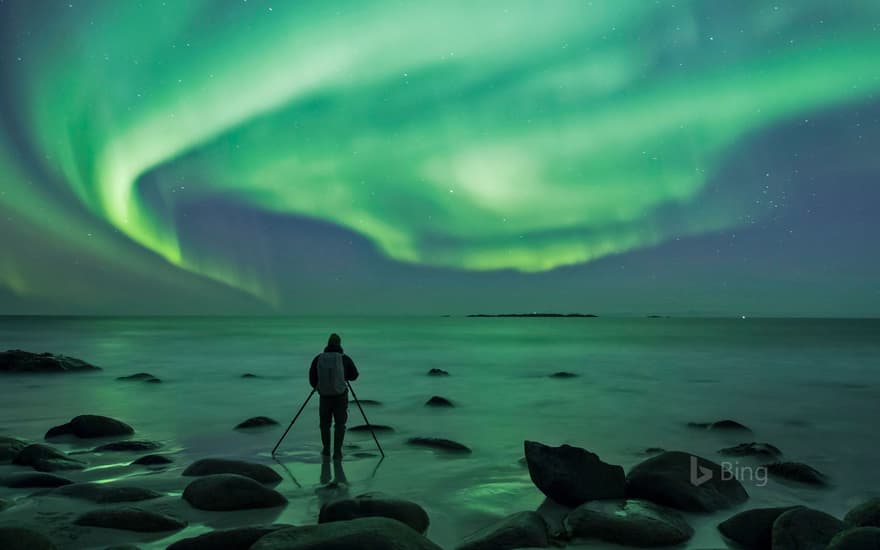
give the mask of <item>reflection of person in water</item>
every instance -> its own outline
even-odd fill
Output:
[[[334,461],[332,464],[333,478],[331,482],[331,461],[322,461],[320,484],[322,485],[316,489],[316,493],[320,502],[321,506],[331,502],[350,498],[347,478],[346,478],[341,461]]]

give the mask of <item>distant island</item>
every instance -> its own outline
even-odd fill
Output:
[[[561,318],[594,318],[599,316],[594,314],[572,313],[568,313],[564,314],[560,313],[539,313],[516,313],[494,314],[470,314],[466,317],[538,317],[542,318],[546,317]]]

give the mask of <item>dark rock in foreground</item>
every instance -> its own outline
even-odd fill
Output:
[[[578,376],[577,374],[565,371],[559,371],[549,375],[550,378],[563,379],[574,378]]]
[[[214,531],[198,536],[180,540],[168,546],[166,550],[247,550],[262,537],[279,530],[294,527],[287,524],[274,524],[272,525],[262,525],[228,529]]]
[[[758,508],[744,511],[729,518],[718,525],[718,530],[727,538],[745,548],[752,550],[770,550],[772,545],[772,533],[773,525],[777,518],[795,507],[772,507],[770,508]]]
[[[57,547],[46,537],[40,533],[28,529],[13,527],[0,527],[0,547],[4,550],[56,550]]]
[[[449,376],[449,372],[446,371],[442,369],[436,368],[432,368],[426,373],[430,376]]]
[[[5,436],[0,436],[0,462],[10,461],[28,444],[20,439]]]
[[[283,506],[287,504],[287,499],[279,493],[266,487],[249,477],[232,474],[219,474],[202,477],[192,482],[185,488],[182,497],[197,509],[212,511],[221,511],[242,510]]]
[[[620,545],[641,547],[668,546],[683,543],[692,537],[694,530],[678,512],[646,501],[594,501],[585,503],[571,512],[564,522],[567,531],[573,538],[594,538]]]
[[[0,354],[0,373],[55,373],[78,372],[97,371],[101,369],[82,360],[67,356],[44,353],[37,354],[19,350],[9,350]]]
[[[509,550],[526,547],[548,547],[550,543],[547,526],[545,521],[540,514],[532,511],[526,511],[511,515],[494,524],[469,535],[455,550]]]
[[[432,396],[425,404],[425,406],[440,407],[454,407],[453,403],[449,400],[443,397],[439,396]]]
[[[736,421],[728,419],[712,422],[689,422],[687,426],[694,428],[711,430],[712,431],[737,432],[743,432],[750,433],[753,431],[746,426]]]
[[[73,523],[77,525],[116,529],[140,532],[153,532],[176,531],[184,528],[188,523],[171,516],[148,511],[137,508],[117,508],[115,509],[102,509],[91,511],[81,515]]]
[[[161,444],[151,441],[126,440],[106,444],[92,449],[92,452],[138,452],[155,450],[161,447]]]
[[[827,485],[827,476],[805,464],[796,462],[777,462],[764,465],[770,475],[786,480],[819,487]]]
[[[414,502],[371,494],[365,494],[352,499],[339,500],[323,505],[320,511],[318,522],[323,523],[336,522],[368,517],[383,517],[397,520],[407,525],[420,533],[425,533],[429,525],[429,517],[423,508]]]
[[[576,507],[589,500],[623,498],[625,491],[625,475],[622,467],[605,463],[595,454],[584,449],[567,445],[552,447],[531,441],[524,441],[525,456],[532,481],[541,492],[558,503],[571,507]]]
[[[247,477],[261,483],[277,483],[282,480],[281,476],[273,469],[265,465],[236,460],[210,458],[199,460],[192,464],[183,471],[182,476],[204,476],[218,474],[234,474]]]
[[[250,550],[419,550],[440,550],[442,549],[414,530],[402,523],[391,519],[374,517],[353,520],[290,528],[277,531],[260,539]]]
[[[426,447],[432,449],[446,452],[468,454],[472,452],[470,448],[460,443],[448,439],[428,437],[415,437],[407,439],[407,444],[414,446]]]
[[[62,486],[52,491],[52,495],[60,496],[91,501],[100,504],[141,501],[162,497],[162,493],[134,486],[117,486],[112,483],[75,483]]]
[[[798,506],[780,515],[773,524],[772,533],[772,550],[824,550],[833,537],[845,528],[845,524],[840,520],[823,512],[804,507]]]
[[[234,429],[244,429],[257,428],[278,425],[278,422],[273,419],[263,416],[259,416],[250,418],[238,424]]]
[[[764,459],[771,459],[775,460],[782,456],[782,452],[776,447],[767,443],[749,442],[751,443],[744,443],[731,447],[724,448],[719,450],[719,454],[726,456],[735,456],[739,457],[746,456],[752,456]]]
[[[139,458],[133,461],[130,465],[139,465],[152,466],[165,465],[173,463],[173,460],[170,459],[163,455],[154,454],[150,454]]]
[[[126,376],[117,377],[116,380],[121,381],[137,381],[153,383],[158,383],[162,381],[159,378],[149,373],[142,372]]]
[[[857,527],[880,527],[880,498],[873,498],[855,507],[846,514],[844,521],[849,525]]]
[[[880,549],[880,528],[874,527],[859,527],[840,532],[832,539],[827,547],[827,550],[875,550]]]
[[[52,488],[59,487],[73,483],[71,480],[51,474],[45,473],[22,473],[11,475],[3,480],[3,485],[10,488]]]
[[[64,453],[50,446],[41,444],[32,444],[27,446],[12,460],[15,465],[29,466],[36,470],[44,472],[51,472],[65,470],[76,470],[85,468],[86,464],[80,461],[70,458]]]
[[[749,496],[737,479],[725,479],[720,465],[701,457],[680,451],[668,451],[643,461],[633,468],[627,476],[626,489],[627,497],[648,500],[666,506],[692,512],[711,512],[731,507],[746,501]],[[692,481],[692,470],[697,477]]]
[[[391,427],[386,425],[378,425],[374,424],[368,425],[364,424],[348,428],[348,431],[355,432],[370,432],[372,427],[372,431],[379,432],[392,432],[395,430]]]
[[[69,422],[65,424],[51,428],[45,435],[45,439],[65,435],[71,435],[81,438],[94,438],[131,435],[135,432],[132,427],[125,423],[109,417],[97,415],[81,415],[74,418]]]

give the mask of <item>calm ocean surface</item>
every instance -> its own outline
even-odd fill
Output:
[[[753,428],[756,440],[778,445],[788,460],[803,461],[828,474],[834,485],[823,491],[770,482],[762,486],[743,480],[752,497],[746,506],[803,502],[838,515],[866,496],[880,494],[880,448],[876,426],[880,413],[880,320],[436,318],[409,318],[0,318],[0,348],[74,355],[104,368],[94,375],[4,377],[0,413],[0,434],[39,440],[48,428],[85,412],[113,416],[134,425],[138,438],[159,440],[176,456],[176,467],[161,475],[179,475],[179,469],[204,456],[228,456],[268,462],[288,477],[278,489],[292,500],[277,521],[312,522],[319,506],[320,474],[317,399],[313,400],[282,445],[279,465],[270,461],[269,452],[309,392],[307,370],[312,357],[321,350],[330,332],[338,332],[362,375],[353,386],[359,398],[380,400],[381,405],[364,407],[372,423],[394,426],[394,434],[379,434],[387,459],[349,457],[344,464],[351,494],[380,490],[421,502],[432,517],[431,539],[450,546],[489,518],[536,507],[544,500],[520,463],[523,439],[582,446],[627,469],[645,458],[645,447],[687,450],[720,462],[717,450],[750,438],[722,436],[686,427],[687,422],[733,418]],[[412,435],[454,439],[474,449],[468,458],[449,458],[404,444]],[[731,514],[692,520],[698,531],[689,547],[719,544],[711,525]],[[282,426],[252,433],[234,432],[235,424],[258,414],[275,418]],[[145,371],[162,378],[162,384],[118,382],[115,377]],[[440,410],[423,406],[433,394],[451,399],[457,407]],[[375,447],[369,435],[350,434],[347,440],[371,452]],[[450,371],[450,377],[428,377],[425,372],[434,367]],[[349,426],[363,423],[358,409],[351,405]],[[129,475],[112,463],[104,468],[116,478]],[[558,370],[579,375],[566,380],[547,377]],[[244,372],[261,378],[241,379]]]

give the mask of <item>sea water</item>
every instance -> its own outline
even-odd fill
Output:
[[[609,318],[468,318],[464,317],[346,318],[67,318],[0,317],[0,348],[69,354],[103,367],[99,373],[45,376],[20,375],[0,377],[0,434],[40,441],[46,430],[79,414],[100,414],[119,418],[136,428],[136,438],[160,441],[176,463],[158,473],[125,466],[118,455],[92,456],[84,479],[163,483],[174,496],[182,490],[181,469],[201,457],[228,457],[268,463],[285,477],[277,488],[291,503],[267,521],[312,524],[324,499],[377,491],[419,502],[431,515],[430,539],[450,548],[471,532],[507,514],[539,508],[544,499],[521,462],[524,440],[581,446],[627,469],[648,457],[647,447],[689,451],[726,464],[740,476],[751,497],[745,507],[802,503],[839,516],[862,499],[880,494],[880,447],[875,426],[880,413],[880,320]],[[392,426],[394,432],[377,434],[386,456],[382,461],[370,434],[351,434],[341,482],[322,489],[335,472],[321,470],[316,398],[311,400],[272,460],[270,452],[309,393],[308,366],[334,331],[361,372],[353,387],[358,397],[382,403],[363,407],[371,423]],[[753,475],[760,461],[719,456],[718,449],[753,439],[779,446],[787,460],[802,461],[829,475],[831,487],[816,490]],[[472,448],[472,454],[458,458],[405,444],[414,436],[450,438]],[[732,513],[688,517],[698,530],[689,548],[721,545],[714,525]],[[715,434],[686,424],[731,418],[747,425],[755,435]],[[233,429],[241,420],[260,415],[276,419],[280,425],[248,432]],[[197,523],[172,536],[139,546],[162,549],[169,541],[209,530]],[[160,384],[116,381],[117,377],[145,371],[162,379]],[[453,408],[425,407],[434,394],[452,400]],[[348,426],[364,423],[360,410],[351,403]],[[59,444],[72,453],[94,446],[87,442]],[[448,371],[450,376],[427,376],[432,367]],[[560,370],[577,375],[568,379],[548,376]]]

